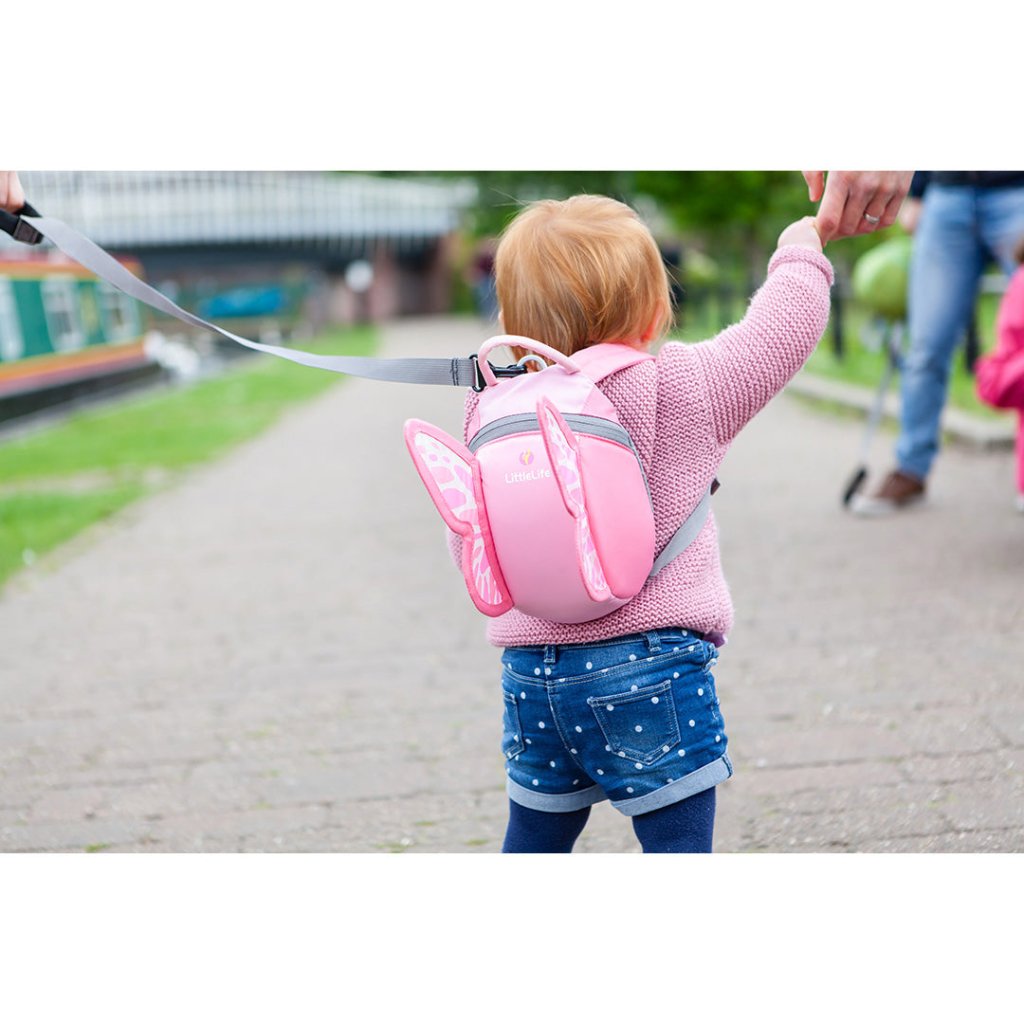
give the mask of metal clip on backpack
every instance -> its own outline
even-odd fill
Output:
[[[655,515],[639,454],[612,405],[596,385],[612,373],[653,357],[625,345],[604,343],[567,356],[533,339],[506,335],[489,339],[479,350],[478,363],[485,385],[472,422],[468,447],[423,420],[409,420],[405,426],[406,445],[429,493],[448,527],[463,538],[462,567],[469,594],[480,612],[494,617],[516,608],[529,615],[561,623],[580,623],[601,617],[628,603],[652,577],[687,547],[704,525],[710,504],[710,490],[655,560]],[[544,357],[553,363],[538,372],[499,382],[485,356],[498,345],[514,345],[533,352],[523,362]]]

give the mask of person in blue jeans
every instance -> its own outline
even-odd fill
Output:
[[[895,449],[896,464],[873,493],[855,497],[850,510],[864,516],[884,515],[910,507],[924,500],[927,480],[940,447],[940,418],[946,399],[953,358],[971,318],[983,270],[994,260],[1009,274],[1015,269],[1014,248],[1024,232],[1024,171],[948,171],[916,173],[899,220],[915,236],[908,293],[909,347],[902,366],[900,430]]]

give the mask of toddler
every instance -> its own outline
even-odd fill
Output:
[[[644,852],[711,852],[716,786],[733,774],[712,670],[734,616],[720,561],[713,513],[695,540],[627,604],[602,618],[578,624],[561,624],[527,616],[515,609],[489,622],[488,641],[503,648],[504,744],[510,814],[502,852],[570,852],[596,802],[606,799],[629,818]],[[743,321],[700,344],[664,343],[655,357],[616,372],[599,383],[638,450],[651,492],[656,524],[656,548],[659,552],[707,491],[734,436],[800,369],[827,327],[833,274],[810,216],[786,228]],[[672,319],[668,276],[652,234],[628,206],[603,196],[583,195],[564,201],[540,201],[525,208],[503,232],[494,264],[503,331],[539,340],[569,355],[601,341],[646,348],[663,337]],[[640,715],[614,716],[615,704],[632,703]],[[468,394],[465,425],[468,430],[479,396]],[[461,541],[451,534],[452,554],[458,563]],[[627,736],[619,722],[627,716],[632,724]]]

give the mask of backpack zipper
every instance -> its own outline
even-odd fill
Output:
[[[473,436],[468,445],[470,451],[474,452],[484,444],[509,435],[539,431],[539,422],[536,414],[518,414],[498,419],[482,428]],[[639,460],[639,455],[627,431],[621,425],[613,423],[601,417],[578,414],[563,414],[566,423],[576,432],[617,442],[631,449]]]
[[[639,452],[625,428],[602,417],[582,414],[563,414],[565,421],[574,432],[615,442],[629,449],[636,459],[650,499],[651,493]],[[538,417],[534,414],[517,414],[498,419],[480,429],[469,441],[468,448],[474,453],[485,444],[506,436],[540,431]]]

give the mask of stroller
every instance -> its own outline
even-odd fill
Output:
[[[843,490],[842,505],[848,508],[868,476],[867,464],[871,446],[883,413],[886,396],[893,379],[901,367],[906,329],[906,300],[912,239],[908,236],[899,236],[883,242],[863,255],[854,266],[852,284],[854,297],[872,313],[874,348],[881,348],[886,354],[886,365],[869,414],[861,449],[859,464]]]

